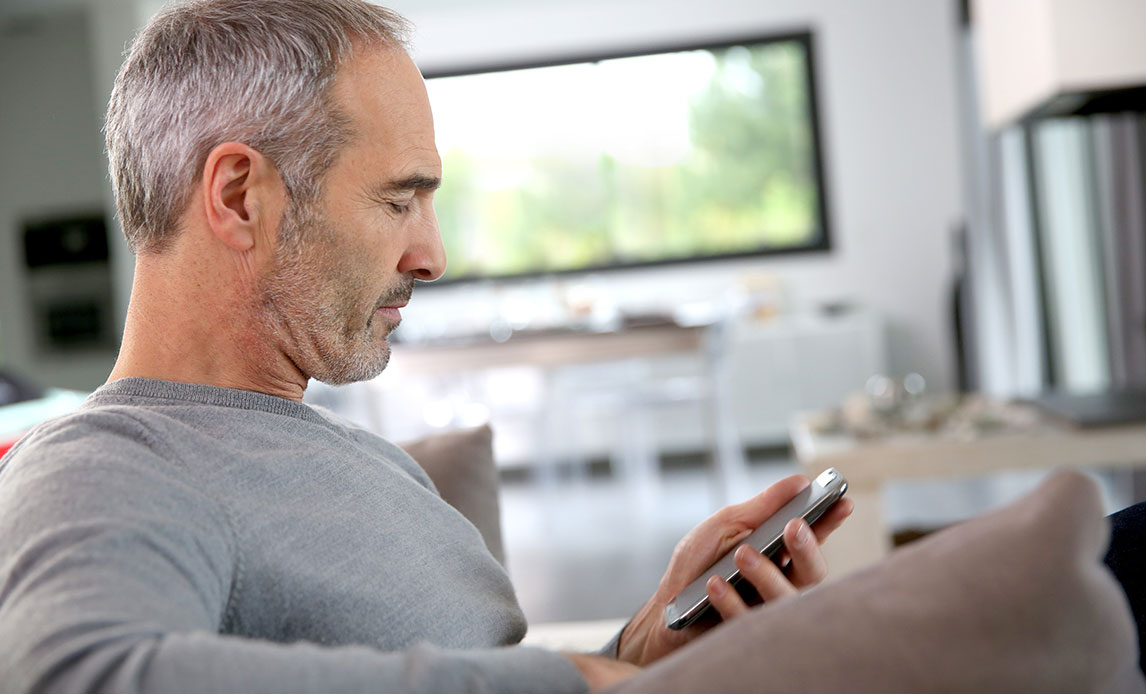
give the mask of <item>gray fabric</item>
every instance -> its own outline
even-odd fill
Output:
[[[484,546],[477,529],[440,498],[423,470],[398,447],[299,403],[251,392],[143,379],[124,379],[99,389],[76,413],[39,426],[6,457],[0,473],[0,679],[4,692],[303,692],[584,691],[586,684],[574,667],[559,654],[517,646],[526,625],[506,573]]]
[[[605,645],[595,652],[595,654],[614,659],[619,658],[619,646],[621,638],[628,623],[614,634]]]
[[[712,692],[973,692],[977,694],[1127,692],[1146,692],[1137,663],[1136,633],[1122,591],[1100,561],[1108,533],[1096,484],[1078,473],[1060,473],[1018,503],[913,544],[873,568],[759,610],[717,628],[617,688],[618,694],[633,692],[683,693]]]

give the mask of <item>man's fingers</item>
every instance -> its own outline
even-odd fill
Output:
[[[839,528],[854,510],[854,501],[845,497],[836,502],[812,527],[818,543],[823,543],[832,532]]]
[[[807,523],[796,518],[785,527],[783,536],[791,561],[789,575],[792,584],[798,588],[814,585],[822,581],[827,575],[827,565],[816,537]]]
[[[714,575],[709,578],[706,584],[706,588],[710,603],[719,613],[724,621],[728,621],[737,617],[748,611],[748,607],[735,589],[719,576]]]
[[[754,548],[749,545],[743,545],[736,550],[734,557],[738,569],[743,579],[748,581],[756,590],[762,600],[766,602],[794,594],[796,590],[789,579],[773,561],[762,555]]]
[[[726,508],[725,510],[735,522],[742,523],[749,528],[754,528],[760,525],[811,483],[805,475],[793,475],[782,479],[770,486],[762,492],[743,502]]]
[[[749,545],[742,545],[736,550],[734,558],[742,580],[747,581],[765,602],[777,600],[795,594],[798,590],[776,564]],[[712,576],[707,580],[706,589],[711,603],[725,621],[736,618],[750,609],[736,590],[719,576]],[[807,530],[809,537],[808,544],[818,553],[815,541],[810,539],[812,534]],[[806,549],[801,547],[799,556],[803,562]],[[809,566],[809,571],[815,570]]]

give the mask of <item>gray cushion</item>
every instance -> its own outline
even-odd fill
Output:
[[[478,528],[487,546],[494,557],[504,564],[504,553],[501,530],[498,491],[498,475],[492,452],[492,430],[486,426],[437,434],[412,442],[401,444],[402,448],[422,466],[436,486],[443,499],[459,511]]]
[[[1137,665],[1136,636],[1123,593],[1099,560],[1109,535],[1095,483],[1078,473],[1059,473],[1023,499],[999,511],[949,529],[900,550],[880,564],[720,626],[620,687],[621,692],[753,691],[758,692],[1069,692],[1146,692]]]

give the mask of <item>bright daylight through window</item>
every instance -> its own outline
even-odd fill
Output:
[[[766,253],[827,249],[827,239],[809,34],[709,47],[575,63],[430,78],[428,84],[445,175],[435,204],[450,263],[446,279],[514,276]]]

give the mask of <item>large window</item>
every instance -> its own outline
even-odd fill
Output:
[[[446,279],[520,276],[757,254],[827,249],[828,238],[813,82],[811,36],[802,34],[576,62],[429,77],[427,81],[444,168],[444,183],[435,200],[449,263]]]

